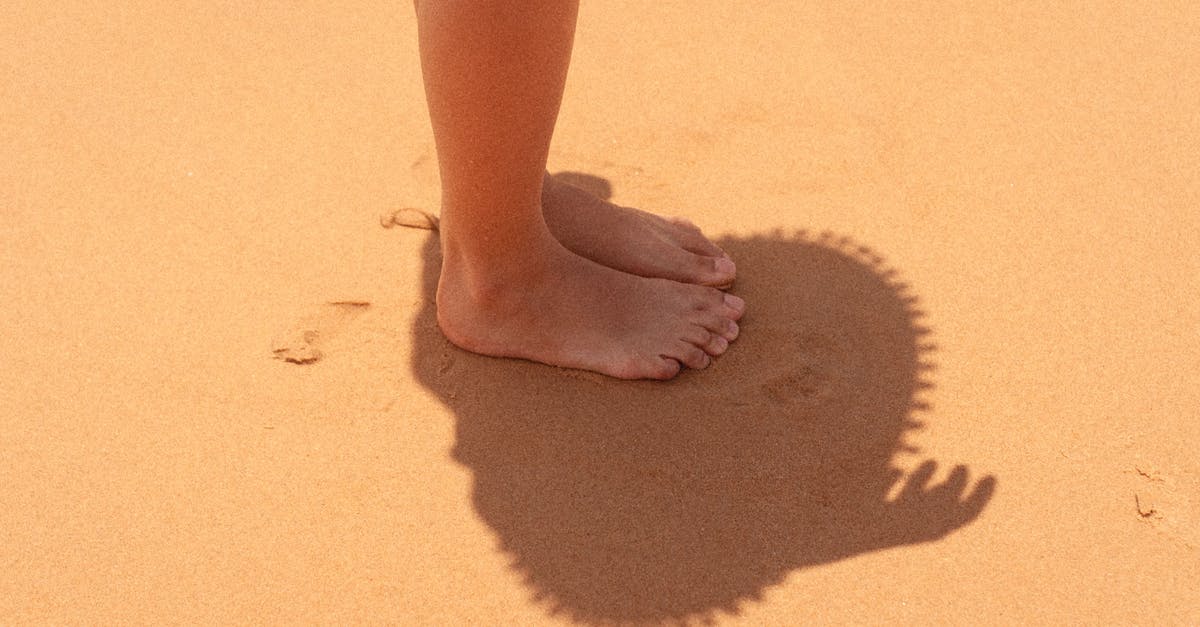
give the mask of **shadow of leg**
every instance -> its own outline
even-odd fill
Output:
[[[455,458],[474,472],[474,505],[539,600],[579,621],[657,621],[731,613],[794,570],[884,548],[934,540],[972,521],[989,501],[995,482],[989,476],[969,490],[966,469],[959,466],[945,483],[927,488],[932,461],[912,476],[894,501],[886,497],[900,475],[890,462],[903,445],[928,377],[933,349],[917,321],[916,301],[870,251],[840,239],[774,235],[720,241],[742,268],[736,292],[753,304],[738,342],[706,371],[688,372],[672,382],[621,382],[593,374],[465,353],[445,341],[437,329],[432,306],[421,314],[414,329],[416,374],[457,416]],[[426,247],[425,288],[432,304],[439,262],[435,238]]]

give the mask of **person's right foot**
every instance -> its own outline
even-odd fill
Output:
[[[624,379],[669,379],[683,367],[704,368],[736,338],[745,303],[741,299],[714,288],[661,279],[644,278],[609,268],[570,252],[547,234],[545,240],[508,256],[502,263],[472,264],[448,251],[444,260],[437,293],[437,319],[444,334],[453,343],[466,350],[492,356],[522,358],[558,366],[589,370]]]

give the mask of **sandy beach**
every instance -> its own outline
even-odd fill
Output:
[[[434,231],[394,225],[391,218],[437,214],[440,189],[409,3],[70,3],[69,7],[20,3],[0,9],[0,318],[0,624],[276,624],[531,625],[612,624],[1200,624],[1200,6],[1187,3],[917,4],[656,2],[584,2],[549,170],[614,202],[694,220],[739,262],[734,292],[749,303],[740,338],[708,368],[665,382],[622,382],[589,373],[466,353],[438,333],[433,297],[441,256]]]

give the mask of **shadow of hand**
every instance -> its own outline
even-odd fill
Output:
[[[894,499],[886,498],[899,476],[891,461],[917,423],[911,420],[932,365],[914,301],[867,250],[827,238],[784,237],[776,235],[719,242],[739,263],[738,293],[751,304],[738,342],[706,371],[685,373],[671,382],[620,382],[592,374],[465,353],[446,342],[437,329],[432,306],[423,311],[414,328],[416,374],[456,415],[455,459],[473,471],[473,504],[537,599],[577,620],[589,622],[639,622],[683,619],[730,612],[798,569],[885,548],[935,540],[977,518],[994,491],[995,479],[985,477],[970,490],[966,468],[957,466],[944,483],[928,486],[936,465],[928,461],[908,479]],[[425,289],[432,304],[439,263],[434,237],[426,248]]]

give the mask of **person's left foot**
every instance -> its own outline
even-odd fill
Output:
[[[544,177],[542,200],[543,215],[552,234],[570,251],[608,267],[628,273],[650,278],[659,278],[700,285],[724,288],[732,286],[737,269],[727,254],[705,237],[697,227],[684,219],[666,218],[636,209],[612,204],[547,173]]]

